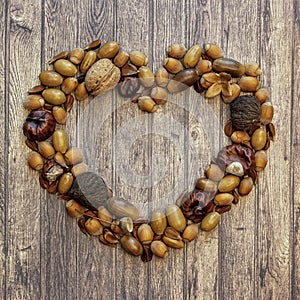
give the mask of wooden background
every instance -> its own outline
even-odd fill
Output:
[[[132,1],[116,0],[103,1],[89,0],[13,0],[2,2],[0,10],[1,46],[0,51],[0,137],[4,142],[0,144],[0,299],[298,299],[299,243],[300,153],[299,149],[300,41],[300,5],[298,0],[259,0],[253,1],[219,0],[136,0]],[[119,41],[127,51],[142,50],[148,54],[150,63],[155,69],[161,64],[167,46],[172,43],[183,43],[188,46],[198,43],[211,42],[220,44],[228,56],[245,63],[251,60],[259,62],[263,70],[262,85],[270,89],[271,99],[276,108],[274,120],[279,135],[268,153],[270,163],[259,179],[259,186],[223,217],[220,226],[211,233],[199,235],[198,239],[183,250],[170,251],[168,259],[162,260],[154,258],[151,263],[145,264],[119,250],[113,250],[102,245],[95,239],[85,237],[79,231],[76,224],[65,212],[63,203],[39,188],[37,174],[26,167],[26,155],[30,151],[25,147],[21,127],[27,112],[21,107],[27,90],[36,83],[39,72],[46,68],[46,61],[57,53],[87,44],[97,38]],[[80,104],[72,112],[67,125],[72,145],[84,146],[86,160],[92,168],[99,171],[116,194],[135,201],[144,215],[154,207],[163,207],[175,201],[181,191],[192,186],[219,147],[227,142],[217,124],[224,125],[229,110],[217,99],[207,101],[192,92],[175,97],[155,115],[145,115],[134,105],[111,92],[94,101]]]

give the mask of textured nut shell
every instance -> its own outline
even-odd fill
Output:
[[[98,95],[108,90],[112,89],[117,85],[119,81],[121,76],[120,69],[115,66],[109,59],[101,59],[93,65],[88,71],[86,75],[85,82],[87,90],[93,95]]]

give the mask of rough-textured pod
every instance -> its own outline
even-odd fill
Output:
[[[69,149],[68,150],[65,154],[65,159],[68,165],[75,165],[82,162],[83,160],[83,153],[82,149],[74,147],[73,147]]]
[[[81,217],[86,210],[87,209],[74,200],[70,200],[66,202],[66,209],[69,215],[72,217],[78,218]]]
[[[157,256],[158,257],[162,258],[166,258],[168,255],[168,247],[161,241],[153,241],[151,244],[150,248],[153,254]]]
[[[255,153],[255,166],[256,164],[255,170],[259,172],[263,170],[264,170],[265,166],[266,167],[268,160],[266,152],[264,150],[260,150]]]
[[[192,68],[196,66],[200,59],[202,53],[202,49],[200,45],[195,45],[191,47],[184,56],[183,61],[185,67],[188,68]]]
[[[142,85],[145,87],[150,87],[154,85],[155,80],[154,75],[150,68],[146,66],[143,66],[139,68],[139,71],[138,76],[140,80]]]
[[[186,47],[182,44],[173,44],[175,45],[170,45],[167,50],[167,55],[170,57],[178,59],[182,58],[186,53]]]
[[[85,223],[85,228],[88,233],[94,236],[98,236],[102,234],[103,232],[103,227],[99,221],[100,220],[98,220],[94,218],[89,218]]]
[[[39,152],[44,158],[49,159],[53,158],[56,152],[52,144],[46,141],[43,141],[38,143],[38,148]]]
[[[223,72],[228,73],[234,77],[241,77],[245,72],[245,66],[240,63],[239,62],[229,58],[219,58],[213,61],[213,70],[217,71],[218,72]]]
[[[265,129],[263,128],[259,128],[255,130],[251,138],[251,144],[253,148],[257,151],[258,150],[262,150],[266,144],[267,140],[267,133]]]
[[[73,77],[76,75],[77,71],[77,69],[75,65],[69,61],[65,59],[58,59],[54,64],[54,69],[59,73],[64,76],[69,77]]]
[[[81,48],[75,48],[77,49],[73,49],[70,53],[69,59],[73,64],[77,65],[81,63],[81,62],[84,57],[84,50]]]
[[[78,85],[78,80],[74,77],[67,77],[63,82],[61,86],[62,91],[66,94],[70,94],[75,90]]]
[[[205,176],[209,179],[216,182],[221,180],[224,176],[224,171],[222,171],[220,167],[216,164],[211,164],[205,171]]]
[[[62,125],[66,124],[67,118],[67,113],[65,109],[63,107],[59,106],[54,106],[52,109],[52,113],[57,123],[62,124]]]
[[[184,247],[184,242],[181,240],[177,240],[170,238],[166,236],[164,236],[163,239],[162,239],[164,243],[168,246],[172,248],[179,249]]]
[[[182,235],[182,238],[184,242],[190,242],[194,240],[197,236],[199,231],[199,225],[197,224],[189,224],[185,229]]]
[[[124,250],[128,253],[134,256],[138,256],[142,255],[143,251],[143,248],[140,242],[132,236],[130,235],[124,235],[120,240],[121,245]]]
[[[83,60],[80,65],[80,70],[82,73],[86,73],[90,68],[96,61],[97,60],[97,56],[96,52],[91,50],[92,51],[87,52]]]
[[[65,95],[61,90],[53,88],[48,88],[43,91],[42,95],[47,102],[53,105],[59,105],[63,104],[66,100],[66,96]]]
[[[158,86],[163,87],[167,86],[169,79],[169,74],[165,68],[163,67],[162,67],[158,69],[157,70],[155,74],[155,79]]]
[[[183,70],[184,68],[180,60],[173,58],[166,58],[164,61],[164,66],[167,71],[171,73],[176,74]]]
[[[224,56],[224,54],[222,50],[218,45],[214,44],[207,44],[204,46],[205,54],[207,55],[213,59],[223,58]]]
[[[28,163],[31,168],[38,171],[43,169],[44,162],[42,156],[37,152],[34,151],[30,153],[28,157]]]
[[[259,89],[260,85],[260,84],[259,80],[255,77],[249,76],[245,76],[241,78],[238,83],[242,91],[247,92],[255,92]]]
[[[117,67],[121,68],[122,67],[128,62],[129,58],[129,54],[126,52],[122,51],[118,53],[114,59],[114,63]]]
[[[210,231],[215,228],[218,224],[220,220],[220,214],[216,212],[210,212],[212,213],[208,213],[204,218],[201,223],[201,229],[204,231]]]
[[[243,195],[248,195],[251,191],[254,185],[253,180],[251,177],[246,177],[242,179],[239,185],[238,191],[240,195],[245,196]]]
[[[63,195],[68,193],[73,183],[74,179],[73,175],[70,173],[65,173],[60,177],[58,185],[58,192]]]
[[[260,121],[263,125],[267,125],[267,124],[271,123],[271,122],[273,118],[274,113],[274,109],[271,103],[270,102],[266,102],[261,105],[261,114]]]
[[[101,206],[98,208],[97,215],[101,224],[105,227],[110,227],[112,222],[113,221],[112,216],[108,210],[103,206]]]
[[[114,41],[109,41],[99,48],[98,55],[98,57],[99,59],[104,58],[112,59],[113,58],[116,56],[120,49],[120,47],[118,43]]]
[[[48,86],[53,87],[61,85],[63,81],[63,77],[58,73],[54,71],[45,71],[47,70],[40,72],[39,78],[41,82],[44,86]]]
[[[167,226],[167,220],[166,216],[164,212],[160,210],[156,210],[152,212],[150,220],[151,226],[154,232],[158,235],[162,235],[164,232]]]
[[[140,225],[137,232],[138,236],[139,239],[141,243],[147,245],[151,243],[154,237],[154,232],[152,230],[151,226],[147,224],[143,224],[141,225]]]
[[[184,90],[193,85],[198,79],[199,78],[195,70],[196,69],[186,69],[175,75],[175,76],[169,83],[167,87],[170,93],[176,93]]]
[[[199,178],[196,183],[196,187],[201,190],[209,192],[213,192],[217,190],[217,186],[215,182],[211,180],[204,177],[200,178]]]
[[[214,199],[214,203],[218,206],[223,206],[231,204],[234,199],[234,198],[233,194],[229,193],[220,193],[216,195],[215,195]]]
[[[52,139],[53,145],[56,151],[58,151],[64,154],[67,151],[68,147],[68,138],[66,132],[63,130],[56,130],[53,134]]]
[[[222,192],[230,192],[232,191],[239,185],[240,181],[239,177],[234,175],[226,175],[220,182],[218,188],[219,191]]]
[[[137,219],[139,215],[139,211],[138,210],[134,205],[127,201],[121,198],[113,197],[112,197],[108,199],[107,204],[107,208],[110,212],[118,217],[129,217],[133,219],[133,220]]]
[[[167,220],[169,225],[174,228],[178,231],[181,232],[185,229],[186,225],[186,220],[180,208],[176,205],[170,205],[166,208],[166,212]]]

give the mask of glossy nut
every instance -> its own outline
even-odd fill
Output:
[[[265,102],[269,97],[269,93],[267,89],[265,88],[261,88],[259,89],[255,92],[255,96],[259,101],[261,104]]]
[[[69,59],[72,63],[76,65],[80,64],[84,57],[84,50],[81,48],[75,48],[77,49],[73,49],[70,53]]]
[[[169,74],[165,68],[163,67],[162,67],[158,69],[157,70],[155,74],[155,79],[158,86],[163,87],[167,86],[169,79]]]
[[[218,224],[220,220],[220,214],[216,212],[210,212],[212,213],[208,213],[204,218],[201,223],[201,229],[204,231],[210,231],[215,228]]]
[[[259,128],[255,130],[251,138],[251,144],[253,148],[257,151],[258,150],[262,150],[266,144],[267,140],[267,133],[265,129],[263,128]]]
[[[175,229],[180,232],[181,232],[185,229],[186,225],[186,220],[180,208],[176,205],[169,205],[166,209],[166,213],[168,224]]]
[[[152,212],[150,220],[150,223],[153,230],[157,235],[162,235],[164,232],[167,226],[167,220],[166,216],[163,211],[159,210],[156,210]]]
[[[148,59],[146,55],[142,52],[138,51],[132,51],[130,54],[130,59],[131,63],[138,67],[144,66],[147,65],[148,61]]]
[[[205,191],[209,192],[213,192],[217,190],[217,186],[215,182],[211,180],[204,177],[197,179],[196,186],[197,188],[202,190]]]
[[[67,118],[67,113],[63,107],[59,106],[54,106],[52,109],[52,113],[57,123],[62,124],[62,125],[66,124]]]
[[[138,76],[140,80],[142,85],[145,87],[150,87],[154,85],[155,80],[154,75],[150,68],[146,66],[143,66],[139,68],[139,71]]]
[[[41,108],[44,106],[45,102],[42,96],[40,95],[32,94],[34,95],[28,95],[25,101],[24,102],[24,107],[29,110],[33,110]]]
[[[171,227],[167,227],[165,230],[164,235],[172,239],[176,240],[180,240],[182,239],[180,234],[175,228]]]
[[[186,47],[182,44],[173,44],[175,45],[170,45],[167,50],[167,55],[170,57],[178,59],[182,58],[186,53]]]
[[[30,153],[28,157],[28,163],[31,168],[35,170],[39,171],[43,169],[44,162],[42,156],[37,152],[34,151]]]
[[[82,149],[74,147],[73,147],[69,149],[68,150],[65,154],[65,159],[67,164],[70,165],[75,165],[82,162],[83,160],[83,154]]]
[[[171,73],[176,74],[183,70],[183,66],[180,60],[173,58],[167,58],[164,60],[164,64],[163,64],[166,70]]]
[[[198,74],[198,75],[202,75],[206,73],[208,73],[212,71],[212,65],[211,61],[207,60],[200,60],[198,64],[196,65],[195,69]]]
[[[67,151],[68,147],[68,138],[66,132],[63,130],[56,130],[53,134],[52,139],[53,145],[56,151],[58,151],[64,154]]]
[[[214,199],[214,203],[218,206],[223,206],[231,204],[234,199],[234,198],[233,194],[229,193],[217,193],[219,194],[215,195]]]
[[[143,96],[138,98],[138,105],[141,110],[151,113],[156,111],[157,109],[157,107],[155,101],[152,100],[151,97],[147,96]]]
[[[261,105],[261,114],[260,121],[263,125],[267,125],[267,124],[271,123],[271,122],[273,118],[274,113],[274,109],[271,103],[270,102],[266,102]]]
[[[72,186],[74,179],[73,175],[70,173],[65,173],[60,177],[58,185],[58,192],[63,195],[68,193],[68,192]]]
[[[105,227],[110,227],[113,220],[112,216],[108,210],[103,206],[101,206],[98,208],[97,215],[101,224]]]
[[[50,143],[46,141],[43,141],[38,143],[38,148],[39,152],[44,158],[49,159],[53,158],[56,152],[54,148]]]
[[[66,209],[69,215],[72,217],[78,218],[81,217],[86,210],[86,208],[85,208],[79,204],[79,203],[74,200],[70,200],[66,202]]]
[[[221,180],[224,176],[224,173],[217,164],[211,164],[205,171],[205,176],[209,179],[216,182]]]
[[[99,221],[100,220],[98,220],[94,218],[89,218],[85,223],[85,228],[87,232],[91,235],[96,236],[100,236],[103,232],[103,227]]]
[[[199,227],[198,224],[189,224],[185,229],[182,235],[182,238],[185,243],[190,242],[194,240],[197,236],[199,231]]]
[[[61,86],[62,91],[66,94],[70,94],[75,90],[78,85],[78,80],[74,77],[67,77],[63,82]]]
[[[231,163],[226,167],[226,172],[240,177],[243,176],[244,176],[244,170],[243,166],[240,162],[236,161]]]
[[[262,150],[255,152],[255,162],[256,168],[255,168],[257,172],[263,171],[267,164],[268,160],[266,152]]]
[[[234,83],[230,85],[231,93],[233,95],[229,96],[224,96],[222,93],[222,99],[224,103],[228,104],[232,102],[234,100],[240,95],[241,91],[241,89],[239,85],[235,83]]]
[[[244,131],[236,131],[232,133],[231,138],[232,142],[238,144],[244,143],[250,141],[251,138],[250,138],[249,134]]]
[[[219,58],[213,61],[213,70],[219,72],[223,72],[228,73],[234,77],[241,77],[245,72],[245,66],[240,63],[239,62],[229,58]]]
[[[59,105],[63,104],[66,100],[66,96],[65,95],[61,90],[53,88],[48,88],[43,91],[42,95],[47,102],[53,105]]]
[[[85,163],[80,163],[75,165],[74,165],[71,170],[72,173],[74,177],[76,177],[84,173],[88,172],[89,168],[88,167]]]
[[[188,68],[192,68],[196,66],[200,59],[202,53],[202,49],[200,45],[195,45],[191,47],[184,56],[183,61],[185,67]]]
[[[91,50],[92,51],[87,52],[83,59],[83,60],[80,65],[80,72],[85,74],[96,61],[97,59],[97,54],[96,52]]]
[[[151,244],[150,248],[153,254],[157,256],[158,257],[162,258],[166,258],[168,255],[168,247],[161,241],[153,241]]]
[[[262,73],[260,66],[255,62],[250,62],[245,65],[245,71],[246,75],[255,77],[261,75]]]
[[[248,195],[251,191],[252,190],[254,185],[253,181],[251,177],[245,177],[245,178],[241,180],[238,190],[239,194],[243,196],[246,195]]]
[[[121,245],[124,250],[128,253],[134,256],[138,256],[142,255],[143,251],[143,248],[140,242],[132,236],[130,235],[124,235],[120,240]]]
[[[57,60],[54,64],[54,69],[59,73],[64,76],[70,77],[74,77],[76,75],[77,71],[77,69],[75,65],[69,61],[65,59],[59,59],[61,60]]]
[[[260,85],[260,84],[259,80],[255,77],[249,76],[245,76],[241,78],[238,83],[242,91],[247,92],[255,92],[259,89]]]
[[[207,55],[213,59],[223,58],[224,56],[224,54],[222,50],[218,45],[214,44],[207,44],[204,46],[205,54]]]
[[[166,103],[168,95],[167,91],[164,88],[157,86],[153,88],[152,87],[151,93],[150,95],[153,100],[158,104],[162,104]]]
[[[111,59],[115,57],[119,51],[120,49],[120,47],[118,43],[114,41],[110,41],[106,43],[101,47],[99,49],[98,54],[98,58],[106,58]]]
[[[193,85],[198,79],[199,78],[197,73],[196,73],[195,69],[189,68],[191,69],[186,69],[176,74],[174,78],[171,79],[167,87],[170,93],[176,93],[184,90]]]
[[[133,231],[133,228],[134,226],[132,218],[128,217],[122,217],[119,222],[119,226],[125,233],[129,233]]]
[[[114,64],[118,67],[120,68],[124,66],[129,60],[129,54],[126,52],[122,51],[118,53],[114,59]]]
[[[129,217],[133,219],[134,220],[138,218],[139,214],[139,212],[137,208],[132,204],[128,201],[125,200],[121,198],[116,197],[112,197],[108,199],[107,204],[107,209],[113,214],[118,217]]]
[[[61,85],[63,81],[63,77],[58,73],[54,71],[42,71],[39,76],[39,78],[42,84],[45,86],[53,87]]]
[[[220,182],[218,188],[219,191],[222,192],[230,192],[232,191],[239,185],[240,181],[239,177],[234,175],[226,175]]]
[[[152,230],[151,226],[147,224],[143,224],[141,225],[140,225],[137,232],[138,236],[139,239],[142,244],[147,245],[151,243],[153,241],[154,233]]]
[[[184,242],[181,240],[177,240],[170,238],[166,236],[164,236],[163,239],[162,239],[164,243],[168,246],[172,248],[179,249],[184,247]]]
[[[82,101],[86,99],[89,95],[84,82],[80,83],[77,87],[75,91],[75,96],[78,101]]]

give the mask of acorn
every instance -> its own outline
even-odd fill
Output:
[[[240,77],[245,74],[245,69],[244,65],[243,65],[237,61],[229,58],[219,58],[213,61],[213,70],[220,73],[221,72],[229,73],[231,75],[236,78]]]
[[[142,255],[143,251],[143,248],[140,242],[132,236],[130,235],[124,235],[120,240],[121,245],[124,250],[128,253],[134,256],[138,256]]]
[[[112,222],[113,221],[112,216],[110,213],[104,206],[100,206],[97,211],[97,215],[101,224],[105,227],[110,227]]]
[[[208,60],[200,60],[198,64],[196,65],[195,69],[198,74],[198,75],[202,75],[206,73],[208,73],[212,71],[212,62]]]
[[[199,227],[198,224],[189,224],[185,229],[182,235],[182,238],[185,243],[193,241],[197,236],[199,231]]]
[[[47,103],[54,105],[59,105],[63,104],[66,100],[66,96],[61,90],[54,88],[47,88],[49,89],[45,89],[42,94],[43,98],[45,99]]]
[[[137,208],[132,204],[130,202],[118,197],[112,197],[107,200],[107,208],[110,212],[118,217],[129,217],[135,220],[139,217],[139,212]]]
[[[41,155],[37,152],[34,151],[30,153],[28,157],[28,163],[31,168],[38,171],[42,170],[44,165],[44,161]]]
[[[178,59],[182,58],[185,54],[187,50],[183,44],[174,44],[169,46],[167,51],[167,55],[170,57]]]
[[[253,180],[251,177],[246,177],[242,179],[239,185],[238,191],[240,195],[245,196],[243,195],[248,195],[251,191],[254,185]]]
[[[84,57],[84,50],[81,48],[75,48],[77,49],[73,49],[70,53],[69,59],[72,63],[76,65],[80,64]]]
[[[77,68],[76,67],[73,63],[68,60],[64,59],[59,59],[54,63],[54,67],[55,71],[59,73],[64,76],[69,77],[73,77],[75,76],[77,72]]]
[[[261,88],[257,90],[254,95],[258,99],[261,104],[268,100],[269,96],[269,94],[268,89],[264,88]]]
[[[113,58],[116,56],[120,49],[120,47],[118,43],[114,41],[109,41],[99,48],[98,55],[98,57],[99,59],[104,58],[112,59]]]
[[[183,61],[185,67],[188,68],[192,68],[196,66],[200,59],[202,53],[202,49],[200,45],[195,45],[191,47],[184,56]]]
[[[86,88],[85,82],[81,82],[83,83],[78,84],[77,89],[76,87],[75,92],[74,94],[76,98],[78,101],[82,101],[86,99],[89,95],[89,94]]]
[[[66,209],[69,215],[72,217],[78,218],[82,216],[87,209],[74,200],[70,200],[66,202]]]
[[[172,78],[169,82],[167,87],[170,93],[177,93],[186,89],[194,84],[198,79],[199,78],[195,70],[196,69],[189,68],[191,69],[185,69],[181,71]]]
[[[167,91],[164,88],[157,86],[153,88],[152,87],[151,93],[150,95],[153,100],[158,104],[162,104],[166,103],[168,95]]]
[[[53,106],[52,111],[52,113],[57,123],[62,124],[60,125],[65,125],[67,120],[67,113],[65,109],[63,107],[59,106]]]
[[[267,124],[271,123],[271,122],[273,118],[274,113],[274,109],[271,103],[270,102],[266,102],[261,105],[261,114],[260,121],[263,125],[267,125]]]
[[[114,60],[114,64],[118,67],[121,68],[128,62],[129,58],[129,54],[127,52],[121,51],[115,56]]]
[[[215,192],[217,190],[217,186],[215,182],[211,180],[204,177],[197,179],[196,186],[197,188],[202,190],[204,191],[211,192]]]
[[[141,110],[151,113],[155,112],[157,109],[157,107],[155,101],[153,101],[151,97],[147,96],[142,96],[138,98],[138,105]]]
[[[61,129],[57,129],[59,130],[55,130],[52,137],[53,147],[54,145],[55,150],[64,154],[67,151],[68,147],[68,139],[67,135],[65,131]]]
[[[227,137],[229,137],[233,134],[234,130],[232,125],[232,121],[230,120],[228,120],[224,126],[224,132]]]
[[[61,152],[56,152],[56,155],[55,153],[54,158],[55,162],[56,162],[60,165],[65,168],[67,168],[67,166],[64,156]]]
[[[260,66],[255,62],[250,62],[245,65],[245,71],[246,75],[255,77],[261,75],[262,73]]]
[[[137,230],[138,237],[141,243],[145,245],[150,244],[152,241],[154,236],[154,232],[152,230],[151,226],[147,224],[143,224],[138,227],[138,232]]]
[[[69,148],[67,152],[65,154],[65,159],[67,164],[70,165],[75,165],[82,162],[83,160],[83,154],[82,149],[74,147],[70,148]]]
[[[150,248],[153,254],[157,256],[158,257],[162,258],[166,258],[168,255],[168,247],[161,241],[153,241],[151,244]]]
[[[67,192],[71,189],[74,179],[72,173],[65,173],[60,177],[58,185],[58,192],[63,195],[69,193]]]
[[[234,199],[234,198],[233,194],[229,193],[219,193],[215,195],[214,199],[214,203],[218,206],[223,206],[231,204]]]
[[[68,77],[66,78],[65,78],[61,86],[62,91],[66,94],[70,94],[75,90],[78,85],[78,81],[77,78],[73,77]]]
[[[220,220],[221,215],[217,212],[211,212],[207,214],[201,222],[201,229],[204,231],[210,231],[215,228],[218,224]]]
[[[256,151],[255,156],[255,170],[258,172],[263,171],[267,164],[268,160],[266,152],[263,150],[259,150],[261,151]]]
[[[49,71],[45,70],[40,73],[39,78],[42,84],[42,85],[46,86],[53,87],[61,85],[63,81],[63,77],[58,73],[54,71]]]
[[[45,103],[45,101],[41,95],[31,94],[33,95],[28,95],[26,99],[23,104],[24,104],[24,107],[29,110],[33,110],[38,109],[43,107]]]
[[[222,93],[222,99],[224,103],[228,104],[230,103],[238,97],[239,97],[240,93],[241,93],[241,89],[239,85],[235,83],[231,84],[230,83],[231,95],[232,96],[224,96]]]
[[[170,57],[165,59],[163,64],[166,70],[171,73],[176,74],[183,70],[184,69],[182,63],[181,64],[180,60],[173,58]]]
[[[176,240],[180,240],[182,239],[180,234],[177,230],[172,227],[167,227],[165,230],[164,235],[172,239]]]
[[[237,130],[239,131],[234,131],[230,137],[233,143],[240,144],[242,144],[250,141],[251,139],[248,133],[244,131],[241,131]]]
[[[223,58],[224,56],[224,54],[222,50],[218,45],[214,44],[205,44],[204,48],[205,52],[206,56],[207,55],[213,59]]]
[[[158,86],[163,87],[167,86],[169,79],[169,74],[165,68],[163,67],[162,67],[158,69],[157,70],[155,74],[155,79]]]
[[[260,84],[259,80],[255,77],[249,76],[244,76],[239,80],[238,84],[240,87],[242,91],[247,92],[255,92],[259,89],[260,85]]]
[[[159,210],[154,210],[151,215],[150,219],[150,223],[153,230],[157,235],[162,235],[164,232],[167,226],[167,220],[166,216],[163,211]]]
[[[52,144],[46,141],[43,141],[38,143],[38,148],[39,152],[44,158],[49,159],[53,158],[56,152]]]
[[[138,78],[140,79],[141,83],[144,87],[150,87],[154,85],[154,81],[155,81],[153,72],[152,72],[150,68],[146,66],[143,66],[139,68]]]
[[[88,51],[85,55],[83,60],[80,65],[80,72],[85,74],[96,61],[97,59],[97,53],[94,51]]]
[[[176,205],[169,205],[166,209],[166,213],[168,224],[175,229],[180,232],[181,232],[185,229],[186,225],[186,220],[180,208]]]
[[[94,236],[98,236],[103,233],[103,227],[99,221],[100,220],[98,220],[94,218],[89,218],[85,223],[85,227],[87,232],[92,235]]]
[[[205,171],[205,176],[209,179],[216,182],[221,180],[224,176],[224,173],[217,164],[211,164]]]
[[[103,232],[103,236],[106,241],[111,245],[112,244],[118,244],[119,242],[119,240],[114,233],[111,232],[108,228],[104,228]]]
[[[232,191],[239,185],[240,181],[239,177],[234,175],[227,175],[225,176],[224,176],[222,180],[221,180],[219,184],[218,189],[221,192],[230,192]]]
[[[251,144],[253,148],[257,151],[258,150],[262,150],[266,144],[267,140],[267,133],[265,129],[263,128],[259,128],[255,130],[251,138]]]
[[[142,52],[138,51],[132,51],[130,54],[130,62],[136,66],[138,67],[145,66],[148,64],[148,59],[146,55]]]
[[[184,242],[181,240],[177,240],[170,238],[166,236],[163,236],[163,239],[162,239],[164,243],[168,246],[172,248],[179,249],[184,247]]]

